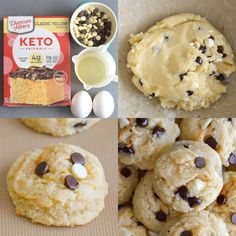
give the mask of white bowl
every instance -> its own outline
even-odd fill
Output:
[[[112,9],[108,7],[108,6],[98,2],[91,2],[83,4],[76,9],[71,17],[70,22],[70,30],[72,37],[76,43],[82,47],[87,48],[89,47],[85,45],[80,42],[75,35],[73,30],[74,22],[80,12],[89,8],[92,7],[98,8],[99,10],[104,12],[108,15],[110,20],[111,20],[112,26],[111,34],[104,45],[109,45],[114,39],[117,33],[118,23],[117,18]]]

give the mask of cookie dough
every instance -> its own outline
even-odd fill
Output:
[[[217,30],[204,18],[198,15],[188,13],[171,16],[157,23],[146,32],[131,36],[130,41],[132,47],[127,58],[128,66],[134,74],[132,80],[135,86],[146,96],[150,98],[159,98],[162,107],[174,108],[175,107],[190,111],[202,108],[206,108],[212,103],[218,100],[226,91],[225,85],[222,82],[232,73],[236,71],[236,67],[234,63],[234,54],[229,44],[224,36]]]
[[[214,150],[204,143],[191,141],[184,141],[180,142],[177,142],[160,156],[155,163],[154,178],[153,185],[154,183],[154,190],[161,200],[171,208],[179,212],[187,213],[188,212],[201,210],[205,208],[213,202],[221,191],[223,185],[222,172],[222,164],[219,155]]]
[[[35,149],[24,154],[17,159],[10,169],[7,178],[8,190],[11,198],[16,208],[17,215],[25,216],[35,222],[47,225],[64,226],[68,226],[83,225],[91,221],[98,216],[104,207],[104,199],[108,191],[108,187],[102,166],[98,159],[92,154],[74,145],[59,144],[50,146],[42,149]],[[73,166],[80,166],[80,171]]]
[[[223,188],[221,192],[214,203],[210,206],[209,205],[208,210],[221,217],[224,221],[225,222],[230,236],[235,236],[236,234],[236,172],[225,172],[224,175],[224,184]]]
[[[228,236],[228,234],[227,229],[225,224],[221,218],[207,211],[203,210],[204,211],[196,212],[192,212],[184,215],[180,218],[175,218],[166,224],[161,233],[160,236]]]
[[[72,135],[76,133],[80,133],[89,128],[98,122],[101,119],[92,118],[94,119],[84,118],[86,119],[74,118],[28,118],[20,120],[27,126],[37,131],[37,132],[49,134],[55,136],[63,136]]]
[[[155,161],[162,150],[168,146],[174,143],[180,132],[179,128],[174,119],[156,118],[147,119],[145,118],[139,118],[135,119],[119,119],[119,142],[118,146],[119,154],[119,161],[127,165],[134,165],[143,170],[150,170],[154,168]]]
[[[118,213],[119,219],[119,230],[118,235],[121,236],[149,236],[149,235],[146,228],[143,225],[139,224],[134,216],[132,207],[128,206],[124,206],[126,207],[121,208]]]
[[[144,224],[148,229],[154,232],[160,232],[166,222],[170,216],[173,211],[171,212],[167,205],[165,205],[155,193],[153,189],[153,176],[152,178],[153,173],[151,172],[147,172],[145,176],[142,178],[137,187],[134,194],[133,199],[133,206],[134,214],[137,220]]]
[[[236,166],[236,118],[210,118],[206,119],[194,118],[190,118],[188,119],[183,119],[180,125],[181,130],[181,134],[180,139],[187,140],[201,141],[207,143],[211,147],[217,151],[221,157],[223,165],[227,167],[231,165]]]
[[[132,166],[127,166],[121,163],[119,163],[118,178],[118,202],[119,204],[123,204],[129,202],[131,199],[133,195],[135,189],[138,183],[139,179],[139,174],[138,169]]]

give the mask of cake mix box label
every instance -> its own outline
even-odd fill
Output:
[[[4,18],[4,46],[3,71],[4,75],[3,82],[4,106],[15,106],[40,105],[47,106],[51,105],[58,106],[65,106],[70,105],[71,98],[70,89],[70,52],[69,29],[69,18],[65,16],[9,16]]]

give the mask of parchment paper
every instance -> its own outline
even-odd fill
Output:
[[[199,14],[205,17],[219,30],[224,34],[230,43],[235,53],[236,53],[236,0],[119,0],[119,78],[119,117],[156,117],[160,116],[165,117],[178,117],[182,118],[187,117],[236,117],[236,72],[227,80],[227,93],[219,100],[208,108],[192,112],[187,112],[180,110],[170,109],[170,110],[161,108],[158,99],[149,100],[131,83],[132,74],[126,67],[127,62],[126,58],[130,47],[128,40],[131,33],[135,33],[144,32],[158,21],[163,19],[168,16],[180,13],[187,12]]]
[[[0,119],[0,236],[79,236],[92,236],[117,235],[117,176],[116,172],[117,168],[117,122],[115,119],[103,120],[83,133],[63,138],[57,138],[47,135],[37,133],[26,127],[18,120],[8,119],[9,120]],[[73,228],[61,227],[50,227],[32,223],[31,221],[23,217],[16,216],[14,207],[7,191],[6,182],[6,176],[9,169],[17,157],[23,153],[32,149],[47,146],[48,144],[61,143],[75,144],[89,151],[94,154],[99,158],[103,165],[108,183],[109,183],[109,193],[105,203],[105,208],[99,216],[92,222],[84,226],[78,226]]]

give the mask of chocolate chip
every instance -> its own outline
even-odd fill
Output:
[[[79,183],[73,176],[69,175],[65,177],[65,183],[64,183],[66,187],[72,190],[74,190],[78,188],[79,184]]]
[[[204,158],[200,157],[196,157],[194,161],[196,167],[200,169],[204,167],[205,167],[206,163]]]
[[[154,191],[154,197],[158,199],[160,199],[160,198]]]
[[[166,132],[164,128],[157,126],[153,129],[152,134],[153,135],[154,135],[158,137],[160,137],[160,135],[164,134]]]
[[[192,96],[194,92],[190,90],[189,90],[187,91],[186,91],[188,95],[188,96]]]
[[[217,47],[217,52],[222,54],[224,51],[224,47],[220,45],[218,46]]]
[[[74,128],[78,128],[82,127],[86,125],[86,122],[80,122],[78,123],[73,126]]]
[[[167,217],[166,213],[163,211],[161,210],[157,212],[156,215],[156,219],[161,222],[162,222],[166,221]]]
[[[212,35],[208,37],[211,38],[209,39],[215,40],[215,39]]]
[[[180,74],[179,77],[181,81],[184,79],[184,76],[187,76],[187,73],[182,73],[184,74]]]
[[[87,32],[87,31],[83,29],[83,30],[80,31],[81,34],[86,34]]]
[[[189,192],[186,186],[183,186],[179,187],[175,193],[177,195],[181,198],[181,199],[186,200],[189,198]]]
[[[236,213],[233,213],[231,216],[231,220],[232,224],[236,224]]]
[[[35,174],[39,175],[37,176],[42,176],[49,171],[49,169],[47,164],[44,160],[43,162],[41,162],[36,166],[35,170]]]
[[[192,232],[187,230],[185,231],[184,231],[179,235],[182,236],[192,236]]]
[[[224,53],[222,54],[222,58],[224,58],[228,56],[226,55],[228,54]]]
[[[126,167],[122,168],[120,171],[121,175],[127,178],[131,175],[131,170]]]
[[[167,42],[169,40],[169,36],[166,35],[164,38]]]
[[[209,146],[215,150],[216,150],[216,149],[218,145],[217,141],[212,137],[210,137],[205,140],[204,141],[205,143],[209,145]]]
[[[136,121],[136,125],[140,127],[146,127],[148,124],[148,119],[146,118],[137,118]]]
[[[218,196],[216,200],[217,204],[220,205],[224,205],[225,204],[227,199],[225,195],[222,194]]]
[[[85,160],[83,156],[79,153],[73,153],[72,155],[71,153],[70,159],[73,164],[78,163],[82,165],[86,164],[85,163]]]
[[[197,63],[201,65],[203,62],[202,58],[199,56],[198,56],[195,61]]]
[[[220,81],[224,81],[225,79],[224,75],[222,74],[220,74],[216,76],[216,79]]]
[[[140,78],[139,83],[142,87],[143,85],[143,83]]]
[[[184,145],[185,148],[189,148],[189,145],[185,144]]]
[[[228,159],[228,161],[230,164],[231,165],[236,165],[236,156],[232,153],[231,153]]]
[[[153,94],[149,94],[149,97],[154,98],[155,97],[155,93],[151,93]]]
[[[118,146],[118,151],[119,153],[130,154],[128,155],[133,154],[135,153],[135,151],[132,145],[130,146],[126,146],[126,144],[124,143],[119,143]]]
[[[228,121],[232,122],[232,118],[228,118]]]
[[[199,49],[204,55],[206,53],[207,49],[205,46],[201,45],[199,48]]]
[[[192,209],[193,208],[201,204],[202,202],[199,198],[195,197],[189,197],[188,200],[189,205]]]

